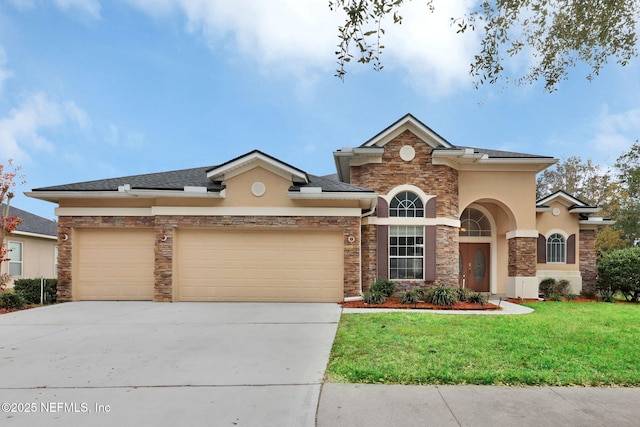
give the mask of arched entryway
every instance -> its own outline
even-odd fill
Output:
[[[459,286],[478,292],[495,292],[491,285],[496,282],[492,277],[496,268],[492,268],[495,249],[495,234],[496,226],[493,217],[489,211],[480,205],[472,204],[463,211],[460,218],[459,243]]]

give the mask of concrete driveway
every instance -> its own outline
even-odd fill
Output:
[[[338,304],[218,303],[88,302],[75,302],[0,315],[0,391],[2,406],[0,425],[88,425],[97,426],[130,425],[313,426],[323,376],[340,315]]]

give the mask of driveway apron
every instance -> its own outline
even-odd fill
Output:
[[[0,424],[21,426],[50,425],[146,425],[313,426],[322,380],[340,316],[340,307],[336,304],[241,303],[75,302],[0,315],[0,390],[2,405]]]

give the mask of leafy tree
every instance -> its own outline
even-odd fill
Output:
[[[605,227],[597,233],[596,240],[596,247],[598,252],[598,256],[601,257],[616,250],[624,249],[630,246],[630,242],[624,238],[624,231],[616,226],[612,227]]]
[[[16,180],[21,180],[20,184],[24,184],[23,176],[19,174],[20,166],[13,166],[12,160],[8,160],[8,167],[13,169],[5,172],[5,165],[0,164],[0,205],[2,208],[0,214],[0,265],[9,260],[9,251],[5,243],[5,238],[11,234],[15,230],[22,220],[16,215],[11,216],[9,212],[11,200],[14,196],[13,190],[17,183]],[[0,288],[4,289],[9,279],[8,273],[0,275]]]
[[[582,62],[591,69],[586,78],[590,80],[598,75],[603,66],[612,58],[623,67],[638,53],[636,29],[640,14],[640,0],[484,0],[470,9],[463,17],[451,17],[452,26],[459,34],[472,29],[482,32],[481,48],[470,65],[470,74],[474,77],[476,87],[486,82],[493,84],[502,79],[510,81],[505,75],[505,61],[510,57],[520,55],[532,63],[526,73],[512,80],[517,84],[530,83],[543,79],[546,91],[555,91],[560,81],[567,79],[569,69]],[[345,23],[338,28],[339,45],[336,53],[338,60],[337,76],[344,79],[346,64],[357,55],[359,63],[372,64],[375,70],[381,70],[382,36],[386,33],[381,23],[385,17],[391,17],[394,24],[402,23],[401,6],[411,0],[329,0],[329,7],[333,10],[342,10],[346,16]],[[435,0],[423,0],[434,11]],[[351,52],[354,45],[356,53]]]
[[[596,165],[588,158],[585,162],[578,156],[571,156],[541,173],[537,179],[537,196],[540,198],[561,190],[593,206],[599,206],[603,208],[602,215],[609,217],[619,210],[620,204],[620,186],[617,179],[611,172]]]
[[[622,199],[620,212],[616,219],[618,221],[617,226],[624,231],[624,236],[632,243],[637,242],[640,237],[640,145],[637,140],[632,146],[629,151],[618,158],[615,165],[620,174],[619,177],[622,189]]]

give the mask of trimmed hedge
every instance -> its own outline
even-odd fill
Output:
[[[14,281],[14,291],[21,296],[26,304],[40,304],[41,286],[41,279],[37,278],[38,279],[18,279]],[[57,285],[57,279],[45,279],[45,303],[52,303],[56,301]]]

